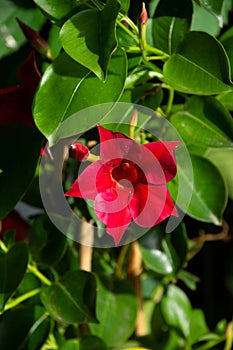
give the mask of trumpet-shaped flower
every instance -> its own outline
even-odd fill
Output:
[[[177,210],[165,184],[175,176],[177,171],[174,151],[179,142],[154,142],[142,145],[119,132],[113,132],[102,127],[98,126],[100,138],[100,159],[87,167],[78,177],[65,195],[84,198],[94,200],[94,210],[99,220],[105,224],[107,233],[112,236],[116,245],[118,245],[127,228],[133,219],[137,225],[143,227],[152,227],[170,216],[178,216]]]

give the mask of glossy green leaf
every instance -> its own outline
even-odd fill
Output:
[[[222,26],[222,19],[221,17],[223,8],[224,0],[195,0],[197,3],[207,9],[211,14],[215,15],[219,22],[219,25]]]
[[[79,63],[94,72],[101,80],[105,80],[109,65],[111,56],[117,45],[115,32],[116,20],[120,6],[116,0],[108,0],[103,10],[93,9],[89,9],[78,13],[69,19],[62,27],[60,33],[60,40],[63,47],[67,54]]]
[[[202,336],[209,333],[209,331],[208,327],[206,323],[205,316],[202,310],[200,309],[196,309],[192,311],[192,312],[190,320],[190,331],[189,340],[191,344],[193,344],[197,342]]]
[[[87,107],[98,104],[117,101],[121,95],[123,90],[126,76],[126,57],[124,51],[118,50],[113,54],[110,65],[107,78],[105,82],[100,81],[94,74],[86,68],[76,62],[64,53],[60,54],[53,64],[49,66],[42,78],[41,84],[35,98],[34,111],[34,115],[35,121],[38,127],[45,136],[49,137],[63,121],[73,114]]]
[[[201,31],[206,32],[217,37],[220,32],[221,29],[219,25],[218,19],[204,7],[200,6],[199,6],[194,1],[193,6],[193,15],[192,19],[191,30],[197,31]]]
[[[227,197],[226,185],[220,172],[212,163],[205,158],[190,154],[192,163],[193,176],[194,182],[190,181],[189,174],[190,170],[187,166],[186,161],[181,159],[179,154],[177,151],[178,167],[178,176],[167,185],[174,199],[177,195],[177,183],[179,175],[182,178],[184,186],[180,195],[178,206],[182,209],[182,203],[185,202],[186,192],[188,193],[192,192],[191,200],[187,210],[187,214],[196,219],[206,222],[210,222],[216,225],[221,225],[222,215],[226,205]]]
[[[171,274],[173,271],[171,263],[165,253],[160,250],[151,248],[151,249],[144,248],[141,244],[140,246],[140,250],[142,255],[143,262],[145,263],[146,267],[153,271],[157,272],[158,274],[165,275]]]
[[[190,333],[190,318],[192,310],[190,302],[185,293],[181,289],[174,285],[169,285],[167,292],[163,297],[161,303],[161,308],[163,316],[165,320],[168,325],[177,329],[182,333],[184,337],[188,337]]]
[[[80,350],[107,350],[107,347],[103,340],[102,340],[98,337],[94,335],[88,334],[83,337],[81,337],[80,342]]]
[[[220,42],[212,36],[204,32],[190,31],[185,37],[181,44],[177,48],[175,52],[167,61],[164,66],[164,78],[166,82],[178,91],[192,94],[203,95],[208,95],[217,94],[222,92],[231,91],[232,87],[230,79],[230,68],[228,59],[224,49]]]
[[[156,9],[152,23],[152,31],[154,46],[169,54],[173,53],[177,46],[183,39],[185,35],[189,30],[191,22],[192,16],[192,0],[179,0],[175,2],[172,0],[164,0],[159,2],[159,4]]]
[[[186,260],[187,252],[187,235],[184,226],[180,225],[174,230],[170,233],[167,233],[164,238],[162,242],[162,246],[165,252],[171,263],[173,272],[177,273],[182,267]]]
[[[42,142],[42,138],[39,132],[32,128],[22,125],[15,125],[10,125],[0,127],[0,149],[5,151],[0,153],[0,163],[3,171],[0,176],[0,190],[1,194],[0,199],[0,218],[2,218],[12,210],[24,194],[32,181],[37,164],[40,153],[40,150]]]
[[[70,14],[73,11],[80,5],[80,0],[66,0],[61,2],[60,0],[33,0],[37,5],[40,8],[49,16],[54,19],[59,21]]]
[[[226,184],[229,196],[229,197],[233,199],[233,180],[232,182],[233,176],[233,148],[226,148],[222,149],[208,149],[205,154],[205,157],[211,161],[219,170],[221,174],[222,174]]]
[[[28,256],[28,252],[26,244],[23,242],[19,242],[13,246],[8,252],[0,255],[0,269],[1,273],[0,286],[0,311],[3,311],[5,304],[9,298],[16,289],[23,278],[27,268]]]
[[[124,343],[134,331],[137,313],[137,300],[130,285],[126,281],[114,280],[116,281],[111,281],[106,285],[99,281],[98,282],[97,312],[97,316],[100,323],[98,324],[89,324],[90,328],[93,334],[105,340],[106,344],[109,346],[116,346]]]
[[[44,305],[52,317],[61,322],[68,323],[77,323],[98,322],[95,314],[96,292],[96,281],[94,276],[88,272],[79,270],[68,273],[62,281],[56,282],[50,286],[44,288],[41,294],[41,299]]]
[[[195,96],[195,97],[190,98],[184,107],[184,111],[181,111],[173,115],[170,120],[172,124],[176,129],[186,144],[187,145],[196,145],[204,147],[215,147],[213,148],[229,147],[233,146],[233,127],[231,115],[229,113],[220,102],[211,97],[199,97]]]
[[[29,239],[29,248],[34,260],[46,265],[55,265],[61,260],[65,253],[67,248],[67,243],[66,236],[57,229],[48,218],[47,216],[39,216],[34,222],[31,229]]]
[[[24,2],[11,0],[0,0],[0,6],[1,10],[0,15],[0,29],[0,57],[3,57],[12,53],[18,50],[26,41],[26,39],[19,27],[16,17],[18,18],[29,26],[38,31],[40,30],[45,20],[44,16],[42,14],[38,8],[37,9],[31,0],[25,0]]]

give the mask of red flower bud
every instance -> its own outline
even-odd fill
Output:
[[[32,47],[38,52],[49,58],[51,58],[51,54],[49,46],[47,42],[41,37],[39,33],[27,25],[17,18],[18,24],[19,22],[20,27],[24,34],[26,38]]]
[[[82,161],[87,159],[89,155],[89,149],[84,145],[80,142],[75,142],[70,146],[69,155],[72,158],[77,160]]]
[[[139,16],[139,23],[140,25],[144,25],[146,24],[148,19],[148,15],[145,5],[144,1],[142,4],[142,10]]]

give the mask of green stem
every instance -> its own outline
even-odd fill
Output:
[[[8,302],[5,307],[4,311],[8,310],[16,306],[26,300],[40,293],[41,289],[42,288],[36,288],[38,289],[34,289],[14,299]]]
[[[3,252],[7,253],[8,252],[8,248],[6,246],[3,241],[0,240],[0,248],[1,248]]]
[[[29,273],[30,272],[33,273],[42,283],[48,285],[46,286],[50,286],[52,283],[49,279],[40,272],[35,265],[31,265],[29,264],[27,268]]]
[[[171,110],[174,98],[174,89],[172,88],[168,85],[163,84],[162,87],[166,88],[167,89],[169,93],[168,100],[165,113],[166,115],[170,115],[169,114]]]
[[[121,278],[122,274],[123,264],[128,250],[130,246],[130,244],[127,244],[122,247],[118,258],[116,271],[115,272],[115,277],[117,278]]]
[[[120,27],[134,40],[138,45],[139,41],[138,37],[131,32],[125,25],[121,23],[121,21],[117,19],[116,22],[118,26],[119,24],[119,28]]]
[[[153,53],[157,56],[157,55],[161,56],[165,58],[169,58],[170,56],[163,51],[152,46],[146,43],[144,47],[146,51]]]

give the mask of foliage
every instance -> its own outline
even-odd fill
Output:
[[[148,349],[152,350],[231,349],[233,342],[233,325],[227,315],[213,328],[208,324],[204,310],[193,306],[187,290],[198,291],[200,278],[189,272],[189,263],[208,240],[222,239],[233,250],[229,227],[232,223],[225,220],[227,204],[233,200],[233,126],[232,122],[233,102],[233,29],[231,21],[233,9],[232,0],[148,0],[144,5],[140,1],[118,0],[36,0],[32,1],[0,0],[1,10],[0,65],[2,69],[0,96],[0,217],[1,221],[0,260],[0,343],[2,349],[14,350],[59,349],[65,350]],[[177,151],[178,174],[167,186],[180,212],[185,211],[184,219],[173,231],[166,233],[166,220],[151,228],[139,239],[116,248],[91,248],[65,236],[55,227],[44,209],[40,194],[39,177],[39,161],[44,157],[51,158],[56,157],[45,144],[56,145],[60,126],[72,116],[88,107],[109,103],[113,106],[117,102],[135,104],[152,109],[161,121],[168,120],[180,136],[190,155],[191,164],[182,159],[184,153]],[[134,123],[133,118],[117,123],[111,121],[111,112],[105,122],[110,130],[127,134],[145,145],[158,140],[146,130],[148,121]],[[47,180],[56,187],[62,176],[64,190],[68,190],[74,181],[82,159],[67,153],[62,174],[54,174],[52,168],[44,169],[52,176]],[[104,224],[98,219],[89,201],[69,198],[68,202],[78,217],[93,223],[100,242]],[[86,111],[87,128],[82,127],[82,120],[77,120],[86,154],[99,140],[96,128],[89,129],[93,122]],[[231,298],[233,293],[232,264],[230,259],[226,281]],[[193,237],[187,224],[189,218],[203,227]],[[216,235],[203,231],[206,222],[217,231]],[[186,193],[192,193],[188,207],[185,200]],[[14,208],[23,214],[15,219]],[[183,182],[183,189],[179,194],[179,181]],[[101,122],[97,111],[95,125]],[[155,121],[150,121],[154,130],[158,127]],[[190,177],[190,164],[193,172],[193,182]],[[48,192],[48,198],[57,201]]]

